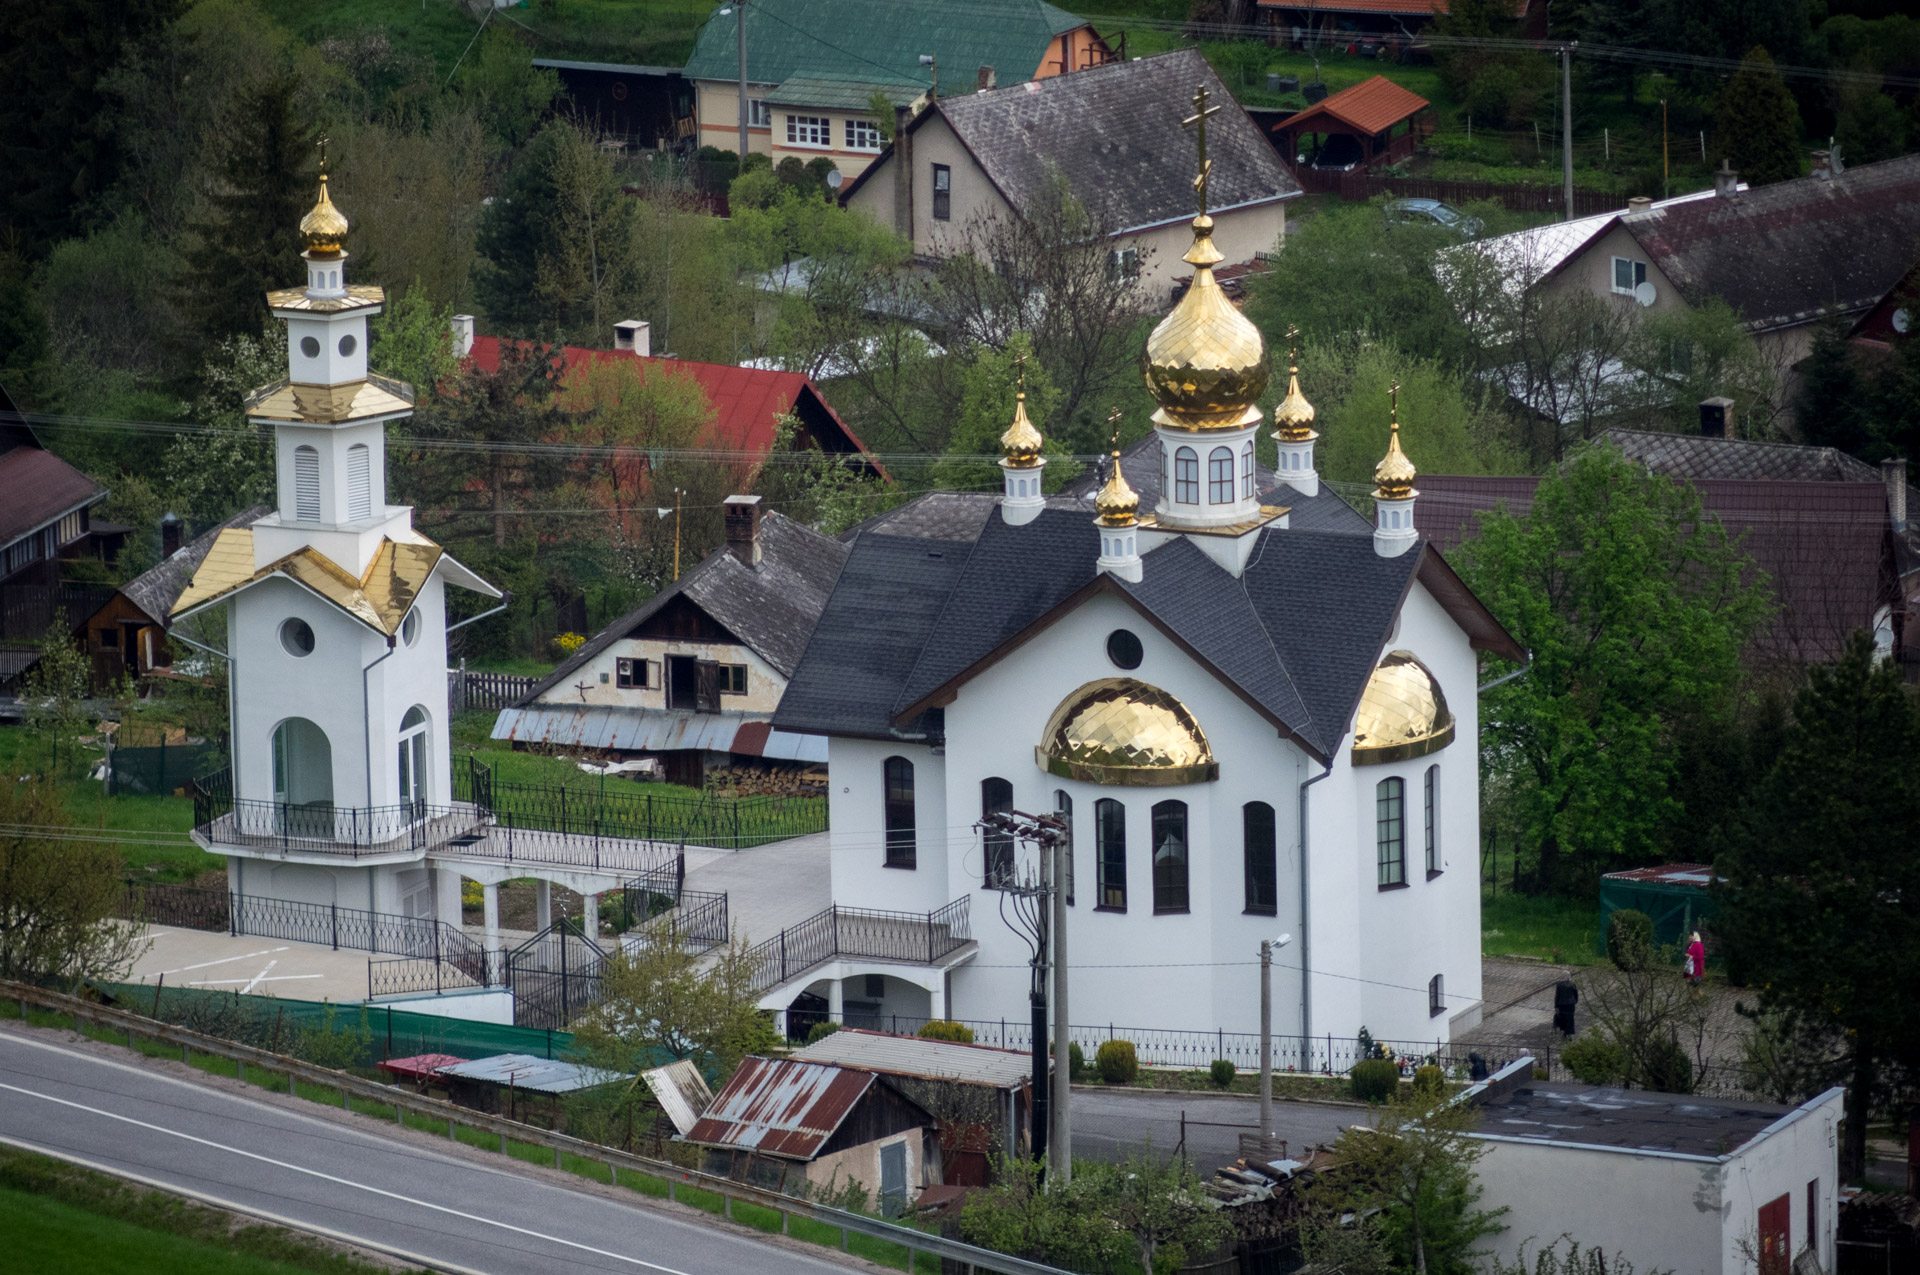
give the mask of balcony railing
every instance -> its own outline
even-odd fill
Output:
[[[815,966],[840,956],[930,965],[970,943],[969,896],[962,896],[939,910],[924,914],[833,906],[753,948],[750,955],[756,959],[755,991],[773,988]]]

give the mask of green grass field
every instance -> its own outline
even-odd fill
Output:
[[[66,793],[65,806],[76,826],[118,833],[159,833],[154,842],[124,841],[122,847],[129,870],[158,881],[184,881],[210,869],[222,868],[224,860],[181,842],[192,826],[193,804],[187,797],[134,795],[107,796],[103,783],[80,777],[100,754],[97,749],[75,753],[73,744],[63,744],[59,771]],[[0,728],[0,773],[10,777],[44,774],[52,761],[49,745],[18,727]]]
[[[1482,898],[1483,955],[1494,956],[1515,955],[1576,964],[1594,964],[1601,958],[1595,947],[1598,924],[1598,902],[1549,897],[1527,897],[1504,892],[1492,899]]]

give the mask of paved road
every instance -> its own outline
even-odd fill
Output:
[[[1258,1129],[1258,1098],[1196,1095],[1191,1098],[1144,1093],[1075,1091],[1072,1096],[1073,1145],[1076,1157],[1117,1160],[1150,1144],[1155,1151],[1168,1155],[1180,1143],[1182,1110],[1187,1117],[1186,1144],[1189,1160],[1203,1176],[1238,1159],[1238,1134]],[[1274,1106],[1275,1136],[1288,1140],[1291,1150],[1312,1142],[1330,1142],[1347,1126],[1365,1121],[1367,1113],[1357,1108],[1277,1101]]]
[[[262,1214],[448,1270],[504,1275],[541,1275],[560,1270],[652,1275],[813,1275],[855,1269],[665,1214],[460,1158],[57,1044],[0,1031],[0,1138],[184,1191],[245,1211]]]

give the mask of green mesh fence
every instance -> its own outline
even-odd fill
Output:
[[[1654,943],[1659,947],[1685,946],[1689,935],[1694,929],[1708,930],[1716,905],[1703,889],[1672,883],[1612,878],[1601,878],[1601,923],[1597,950],[1604,954],[1611,915],[1615,910],[1628,909],[1643,912],[1652,920]],[[1719,963],[1709,951],[1709,966]]]
[[[213,744],[114,748],[108,755],[107,792],[114,795],[129,794],[167,795],[184,787],[196,776],[224,761],[224,750]]]

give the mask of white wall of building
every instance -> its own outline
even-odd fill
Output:
[[[947,818],[945,758],[924,744],[832,738],[829,742],[831,877],[834,902],[842,905],[926,913],[944,906],[955,897],[949,890],[947,862],[949,838],[956,835]],[[916,866],[912,869],[885,867],[884,761],[897,754],[913,763],[916,789]],[[970,835],[971,818],[962,812],[960,833]]]
[[[703,642],[690,639],[628,638],[615,641],[565,681],[541,696],[540,703],[605,705],[650,709],[667,708],[665,658],[670,655],[747,666],[746,694],[721,693],[721,712],[772,713],[778,706],[787,684],[783,675],[751,649],[738,643]],[[644,688],[621,688],[618,677],[618,660],[648,660],[648,686]]]

